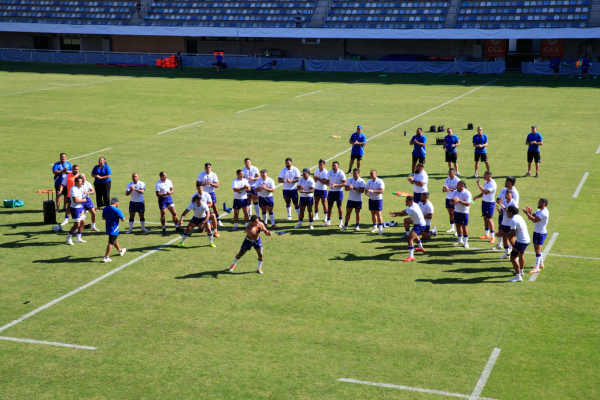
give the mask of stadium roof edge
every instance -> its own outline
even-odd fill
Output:
[[[43,33],[117,35],[150,36],[220,37],[253,37],[272,38],[357,39],[557,39],[593,39],[600,38],[600,27],[588,28],[540,28],[518,29],[343,29],[321,28],[237,28],[215,27],[168,27],[89,25],[66,25],[31,23],[0,23],[0,32]]]

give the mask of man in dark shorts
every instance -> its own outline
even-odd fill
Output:
[[[582,73],[581,79],[584,80],[584,75],[586,79],[586,80],[590,81],[588,71],[589,71],[589,67],[590,65],[586,54],[583,58],[582,61],[581,67]]]
[[[557,78],[560,71],[560,59],[561,58],[557,57],[553,59],[552,59],[549,66],[554,72],[554,81],[557,81]]]
[[[486,171],[490,170],[487,153],[486,147],[488,146],[488,140],[487,135],[483,134],[481,125],[477,129],[477,134],[473,136],[473,145],[475,149],[475,171],[474,178],[478,178],[479,160],[485,162],[486,166]]]
[[[239,252],[235,257],[232,265],[228,271],[233,272],[237,263],[247,251],[254,247],[258,255],[258,264],[257,273],[263,274],[261,269],[263,261],[263,249],[260,237],[260,231],[264,232],[267,236],[271,236],[271,232],[267,230],[266,226],[261,222],[258,216],[254,215],[250,219],[248,226],[246,226],[246,236]]]
[[[414,176],[416,166],[418,163],[425,164],[426,151],[425,147],[427,139],[422,133],[422,128],[418,128],[415,136],[413,136],[409,144],[414,146],[412,154],[412,170],[410,176]]]
[[[58,213],[60,210],[60,196],[63,191],[63,186],[66,187],[67,183],[67,179],[68,173],[72,171],[73,167],[72,164],[67,161],[67,157],[65,153],[60,153],[60,161],[55,163],[52,169],[54,176],[54,183],[56,195],[56,212]],[[64,191],[64,195],[63,211],[67,211],[67,199],[69,194],[68,191]]]
[[[216,66],[217,72],[218,74],[223,67],[224,65],[224,57],[220,54],[219,53],[216,57]]]
[[[445,152],[445,160],[448,164],[448,169],[452,168],[452,163],[454,163],[454,167],[457,176],[462,175],[458,172],[457,161],[457,152],[456,147],[460,145],[460,139],[455,135],[453,135],[451,128],[447,128],[447,136],[444,137],[444,142],[443,149]]]
[[[110,201],[110,206],[105,207],[101,218],[106,221],[106,230],[108,237],[108,243],[105,255],[102,262],[109,262],[113,261],[109,257],[114,245],[121,257],[126,253],[126,248],[120,248],[118,243],[119,227],[119,221],[125,221],[123,213],[118,208],[119,198],[113,197]]]
[[[527,177],[531,176],[531,170],[532,162],[535,161],[536,169],[536,173],[535,178],[539,178],[539,165],[541,160],[539,146],[543,145],[543,140],[542,135],[537,132],[537,126],[531,126],[532,133],[528,134],[526,141],[526,145],[528,145],[527,159],[528,163],[528,172],[523,177]]]
[[[352,134],[349,143],[353,145],[351,152],[351,159],[349,165],[349,169],[347,173],[348,174],[352,173],[353,165],[355,160],[357,160],[357,169],[361,167],[362,156],[364,155],[364,146],[366,143],[366,136],[362,132],[362,127],[363,126],[359,125],[356,132]]]

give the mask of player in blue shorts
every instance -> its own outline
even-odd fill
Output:
[[[352,177],[346,181],[345,191],[348,191],[348,200],[346,206],[346,212],[345,223],[341,230],[347,230],[353,209],[355,210],[356,220],[356,231],[360,231],[360,224],[361,216],[360,214],[362,206],[362,194],[365,190],[365,182],[360,176],[360,168],[354,168],[352,172]]]
[[[239,211],[242,209],[246,227],[249,223],[249,215],[248,211],[249,207],[248,193],[250,192],[251,188],[249,182],[245,179],[243,175],[242,170],[236,170],[236,179],[234,179],[232,183],[232,187],[234,194],[233,206],[234,212],[234,219],[233,217],[234,225],[232,230],[236,230],[238,225]]]
[[[457,185],[460,180],[456,175],[456,170],[450,167],[448,175],[449,177],[445,180],[443,188],[443,192],[446,193],[445,206],[448,212],[450,221],[450,229],[445,233],[454,233],[454,237],[459,235],[455,232],[455,218],[454,216],[455,208],[451,201],[454,197]]]
[[[298,198],[297,183],[301,176],[300,171],[292,165],[292,159],[288,157],[285,161],[285,167],[280,172],[277,182],[283,184],[283,197],[286,204],[286,209],[288,214],[287,221],[292,220],[291,207],[291,203],[293,203],[298,217],[300,213],[300,208],[298,204]]]
[[[327,201],[326,203],[327,195],[328,172],[325,168],[325,161],[321,158],[318,163],[318,168],[315,172],[313,178],[315,182],[315,189],[314,200],[315,204],[314,209],[314,220],[318,220],[319,208],[320,202],[323,206],[323,209],[326,220],[327,216]]]
[[[294,228],[299,228],[302,226],[306,208],[308,208],[309,220],[310,225],[309,227],[312,231],[313,227],[313,199],[315,187],[315,183],[313,179],[310,175],[310,168],[304,168],[302,176],[298,182],[298,190],[300,194],[300,209],[299,222]]]
[[[415,249],[414,244],[415,240],[419,247],[417,251],[425,252],[419,237],[426,229],[426,222],[422,212],[418,204],[414,202],[413,196],[407,196],[405,202],[407,209],[401,212],[390,212],[390,216],[395,217],[409,216],[412,222],[413,226],[412,230],[409,233],[407,239],[408,243],[409,257],[402,261],[406,262],[415,261],[414,254]]]
[[[229,272],[233,272],[238,262],[248,250],[254,247],[258,255],[258,264],[257,273],[261,274],[263,273],[261,269],[263,262],[263,249],[260,237],[261,230],[268,236],[271,236],[271,232],[267,230],[266,226],[261,222],[258,216],[255,215],[250,218],[250,222],[246,228],[246,236],[239,252],[235,257]]]
[[[273,208],[274,206],[273,193],[275,190],[275,184],[272,178],[268,177],[268,171],[264,169],[260,171],[260,177],[258,181],[256,181],[256,190],[258,194],[259,198],[259,205],[262,211],[263,221],[266,226],[267,222],[267,212],[271,221],[272,229],[277,229],[275,222]]]
[[[371,233],[379,233],[379,236],[383,234],[382,210],[383,204],[383,195],[385,191],[385,185],[383,180],[377,177],[377,170],[370,170],[370,179],[365,182],[365,194],[369,199],[369,209],[371,213],[373,226]]]
[[[530,273],[538,273],[544,268],[541,249],[547,236],[547,227],[549,220],[548,200],[542,197],[538,202],[538,209],[535,213],[531,213],[532,209],[528,206],[523,210],[527,216],[529,220],[535,223],[533,238],[534,249],[536,254],[536,263]]]
[[[518,213],[520,212],[516,206],[509,206],[507,209],[507,215],[510,220],[510,232],[508,235],[509,239],[515,240],[514,242],[510,258],[514,268],[516,277],[510,280],[510,282],[522,282],[522,277],[524,274],[525,261],[524,256],[525,251],[530,242],[527,226],[525,220]]]
[[[492,174],[489,170],[484,173],[484,185],[482,186],[479,177],[477,180],[477,185],[481,193],[473,198],[473,200],[482,197],[482,216],[484,219],[485,235],[478,238],[480,239],[489,241],[494,244],[495,239],[495,235],[493,219],[493,214],[494,214],[497,186],[496,182],[492,178]]]
[[[243,175],[249,183],[251,189],[248,193],[248,200],[252,202],[254,209],[254,215],[260,215],[260,211],[258,195],[255,189],[256,185],[256,182],[260,177],[259,169],[251,164],[251,159],[247,157],[244,161],[245,166],[242,170]],[[249,215],[252,216],[252,206],[249,206]]]
[[[454,193],[454,199],[450,201],[455,207],[455,220],[457,228],[458,240],[454,245],[464,245],[464,248],[469,249],[468,238],[468,228],[470,205],[472,201],[472,195],[467,189],[467,185],[465,181],[461,180],[457,185],[457,189]]]
[[[155,190],[158,202],[160,213],[160,219],[162,227],[162,233],[166,235],[166,227],[165,223],[166,211],[168,209],[172,215],[173,222],[177,228],[178,226],[178,220],[175,205],[171,197],[174,191],[172,182],[167,178],[167,174],[164,172],[160,172],[159,175],[160,178],[155,185]]]
[[[178,244],[179,248],[183,246],[185,241],[189,236],[192,229],[196,227],[201,231],[206,231],[209,239],[209,246],[213,248],[217,246],[213,242],[213,233],[211,227],[210,216],[211,218],[210,208],[203,198],[202,194],[197,193],[193,197],[192,201],[180,217],[182,221],[189,211],[192,211],[194,215],[183,233],[181,237],[181,242]]]
[[[129,205],[129,230],[125,232],[129,234],[133,232],[133,225],[136,212],[139,216],[142,233],[150,233],[145,227],[145,219],[144,215],[145,211],[145,202],[144,198],[145,188],[145,183],[139,180],[139,175],[136,173],[132,173],[132,181],[127,186],[125,195],[131,197]]]
[[[116,248],[120,256],[124,255],[126,251],[126,248],[120,248],[118,241],[119,229],[119,222],[124,220],[124,215],[118,208],[119,198],[113,197],[110,201],[110,205],[105,207],[102,213],[102,219],[105,220],[106,232],[108,236],[108,243],[105,255],[102,262],[111,262],[110,256],[113,246]]]
[[[343,224],[343,213],[342,209],[343,195],[343,189],[346,183],[346,175],[339,168],[339,163],[335,160],[332,164],[332,170],[328,171],[327,178],[329,189],[327,200],[328,204],[328,212],[324,226],[329,226],[334,202],[337,205],[339,218],[339,227],[342,228]]]

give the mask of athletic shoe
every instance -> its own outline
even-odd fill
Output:
[[[315,229],[314,228],[313,225],[310,225],[309,228],[311,230]]]
[[[490,239],[490,236],[489,235],[485,235],[481,237],[478,238],[482,240],[489,239]]]
[[[94,231],[98,232],[100,230],[98,228],[94,227],[90,229],[92,230],[90,231]]]
[[[456,174],[458,176],[462,175],[457,171]]]
[[[177,245],[179,247],[183,247],[184,246],[184,242],[183,241],[181,242]]]
[[[407,176],[412,177],[414,176],[414,173],[412,173]]]
[[[259,274],[263,274],[262,270],[260,268],[258,269],[257,270],[258,275]]]
[[[536,173],[535,178],[539,178],[539,174],[537,174]]]
[[[503,247],[499,244],[491,248],[491,250],[503,250]]]
[[[235,231],[237,228],[238,227],[233,227],[232,226],[231,231]]]
[[[465,249],[469,249],[469,247],[468,243],[465,243],[464,246]]]
[[[506,259],[510,258],[509,254],[505,254],[501,256],[500,255],[499,259]]]
[[[433,229],[431,231],[432,236],[437,236],[438,234],[436,227],[433,227]]]
[[[68,224],[68,220],[65,220],[59,225],[64,226]]]
[[[143,227],[141,231],[144,233],[149,233],[150,231],[144,228]]]
[[[103,260],[103,262],[112,262],[112,259],[108,258],[109,257],[104,257]]]
[[[119,253],[120,256],[122,256],[126,253],[127,249],[126,248],[122,248],[120,252]]]
[[[456,232],[454,232],[454,237],[458,237],[458,233]]]
[[[129,230],[124,233],[128,234],[133,233],[133,229],[130,228]]]
[[[445,232],[447,233],[451,233],[455,232],[454,228],[451,229]]]
[[[495,237],[490,237],[490,242],[492,245],[495,241]]]
[[[378,228],[374,228],[369,232],[372,233],[377,233],[378,232]]]
[[[162,233],[163,235],[167,233],[166,228],[162,228]]]
[[[221,235],[217,232],[214,232],[213,235],[214,237],[219,238],[220,236]]]
[[[235,265],[232,265],[229,270],[231,272],[233,272],[235,267]]]
[[[409,257],[406,259],[402,261],[404,262],[408,262],[415,261],[415,258],[413,257]]]
[[[347,227],[342,225],[340,228],[340,230],[344,231],[345,229],[346,231]]]
[[[415,248],[414,251],[416,251],[420,252],[425,253],[425,249],[417,248]]]
[[[524,275],[524,270],[521,270],[520,275],[522,278]]]
[[[340,229],[341,228],[344,226],[344,225],[342,221],[340,221],[338,225]]]
[[[214,248],[218,247],[213,243],[209,243],[209,246],[213,248]]]
[[[88,242],[80,238],[77,238],[76,241],[78,243],[85,243]]]
[[[473,176],[473,178],[479,178],[478,174],[476,172]]]
[[[277,229],[279,228],[275,225],[272,225],[272,229]]]
[[[323,227],[330,226],[331,225],[330,221],[328,221],[322,225]]]
[[[295,229],[301,228],[302,226],[301,222],[300,224],[299,222],[295,227]]]
[[[528,273],[532,274],[536,273],[540,273],[541,272],[540,268],[535,267]]]
[[[70,245],[74,245],[73,241],[72,241],[71,237],[68,237],[66,241],[66,244]]]
[[[356,228],[355,226],[355,231],[360,231],[360,227],[358,225]]]
[[[529,177],[532,175],[529,173],[530,172],[526,173],[523,177]]]
[[[223,224],[220,219],[217,221],[218,228],[219,227],[223,227]]]
[[[383,235],[383,228],[380,228],[379,231],[379,235]]]
[[[350,168],[346,174],[352,174],[352,170]]]
[[[313,219],[313,221],[315,221],[319,220],[319,217],[317,216],[316,215]]]
[[[454,243],[454,246],[463,246],[464,244],[464,242],[462,242],[458,241]]]
[[[517,277],[511,279],[511,280],[508,281],[510,282],[521,282],[523,281],[521,276],[519,275],[515,276]]]
[[[293,218],[290,216],[289,215],[286,219],[286,221],[291,221]]]

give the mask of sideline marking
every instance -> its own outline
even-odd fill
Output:
[[[542,253],[542,265],[549,252],[557,238],[558,234],[558,232],[554,232],[549,242],[545,247]],[[530,281],[534,281],[536,280],[539,273],[534,273],[536,274],[532,274],[529,280]]]
[[[250,108],[245,110],[239,111],[236,113],[241,113],[247,111],[260,108],[267,106],[269,104],[264,104],[266,105],[262,105],[257,107]]]
[[[438,77],[442,77],[448,74],[449,73],[446,73],[441,75]]]
[[[96,347],[78,345],[53,342],[43,341],[28,339],[17,338],[0,336],[0,340],[4,340],[17,342],[21,342],[37,344],[50,345],[56,346],[73,348],[91,350],[96,350]]]
[[[600,147],[599,145],[597,152],[596,150],[596,154],[600,154]]]
[[[317,91],[309,93],[307,93],[300,95],[296,96],[298,99],[298,97],[302,97],[308,95],[314,94],[320,92],[321,92],[321,90],[317,90]]]
[[[571,197],[576,198],[577,198],[579,193],[581,190],[586,180],[589,175],[589,172],[586,172],[583,177],[573,196]]]
[[[163,133],[165,133],[176,130],[190,126],[202,123],[205,121],[199,121],[194,123],[193,123],[182,126],[176,128],[170,129],[156,134],[158,134],[159,135]]]
[[[343,85],[347,85],[356,83],[364,80],[365,79],[361,79],[354,81],[343,84]]]
[[[480,395],[491,373],[493,367],[500,353],[501,349],[499,348],[494,348],[494,349],[475,388],[472,393],[469,399],[480,399],[479,394]]]
[[[103,151],[106,151],[111,149],[112,148],[107,148],[105,149],[91,153],[84,155],[76,157],[67,160],[65,161],[69,161],[77,159],[91,155],[99,153]],[[51,164],[49,165],[51,166],[55,165],[53,164],[55,163]]]

